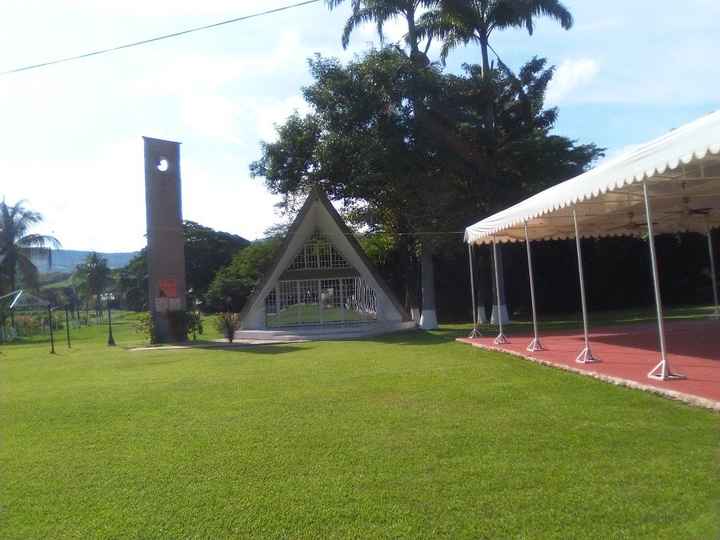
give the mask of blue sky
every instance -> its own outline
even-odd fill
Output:
[[[250,179],[247,165],[259,156],[259,141],[274,138],[273,126],[294,110],[305,111],[300,89],[310,82],[306,60],[315,53],[349,59],[376,40],[373,26],[354,33],[349,51],[343,51],[339,40],[348,9],[330,12],[321,4],[100,57],[0,78],[0,192],[10,203],[22,198],[47,218],[40,231],[55,234],[66,248],[111,251],[136,250],[144,245],[145,221],[142,135],[181,141],[184,217],[253,239],[282,218],[274,211],[275,198],[266,192],[261,179]],[[520,30],[496,34],[492,43],[505,62],[515,69],[534,55],[545,56],[558,69],[547,99],[561,110],[556,132],[582,142],[594,142],[615,153],[720,108],[720,41],[716,23],[720,18],[720,3],[715,0],[646,0],[591,2],[584,0],[566,0],[577,22],[569,32],[549,21],[540,21],[532,38]],[[6,5],[0,24],[0,71],[286,5],[292,0],[151,0],[107,3],[94,0],[27,0]],[[479,50],[471,46],[451,54],[447,68],[456,72],[463,62],[478,62]],[[388,27],[388,40],[399,39],[403,31],[399,24]],[[484,217],[468,215],[468,223]]]

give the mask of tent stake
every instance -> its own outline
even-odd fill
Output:
[[[469,269],[470,273],[471,297],[471,301],[473,317],[473,328],[468,338],[473,339],[478,338],[482,335],[478,327],[476,304],[475,283],[475,278],[473,260],[473,244],[468,242]]]
[[[600,360],[593,356],[590,344],[586,294],[585,287],[584,274],[581,247],[581,243],[576,211],[574,207],[572,214],[575,233],[580,289],[584,331],[584,337],[585,347],[576,358],[576,363],[594,363]]]
[[[503,325],[500,306],[501,306],[501,302],[500,281],[498,268],[497,247],[494,235],[493,237],[493,253],[495,280],[498,305],[498,314],[497,319],[499,332],[494,341],[495,345],[500,345],[509,343],[508,339],[505,335],[503,329]]]
[[[648,233],[648,241],[650,249],[652,273],[656,305],[657,318],[661,359],[660,363],[648,373],[648,377],[661,380],[680,379],[686,379],[684,375],[672,373],[667,358],[662,303],[657,263],[651,207],[650,206],[647,183],[643,181],[643,192]]]
[[[524,224],[526,243],[529,277],[531,301],[531,306],[533,327],[534,337],[526,349],[529,352],[535,352],[545,350],[540,340],[538,328],[538,323],[537,319],[534,277],[531,249],[531,243],[529,237],[527,220]]]
[[[718,297],[718,293],[716,271],[711,228],[708,226],[707,235],[707,240],[709,256],[714,302],[714,311],[710,318],[716,319],[720,319],[720,303]]]

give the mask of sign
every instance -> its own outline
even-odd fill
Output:
[[[159,296],[166,298],[178,298],[177,289],[177,281],[174,279],[160,279],[159,282]]]

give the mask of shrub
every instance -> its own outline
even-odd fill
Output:
[[[187,341],[187,337],[189,333],[203,333],[203,329],[201,317],[199,313],[182,310],[177,311],[171,311],[167,313],[171,341],[182,342]],[[145,335],[152,344],[157,343],[157,332],[154,322],[150,313],[141,313],[138,318],[135,327],[137,331]]]
[[[234,334],[240,327],[240,319],[239,314],[227,312],[218,315],[215,320],[216,327],[231,344],[234,338]]]
[[[157,342],[155,327],[154,322],[150,313],[146,312],[140,314],[137,319],[135,325],[135,330],[140,333],[141,333],[153,344]]]
[[[19,336],[29,336],[39,334],[42,330],[42,318],[38,316],[17,314],[14,318],[15,326]]]

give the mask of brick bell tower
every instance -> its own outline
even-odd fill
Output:
[[[180,167],[180,143],[144,137],[144,155],[147,227],[147,257],[149,280],[149,308],[155,328],[155,342],[165,343],[185,338],[176,334],[171,323],[172,313],[186,309],[186,286]]]

